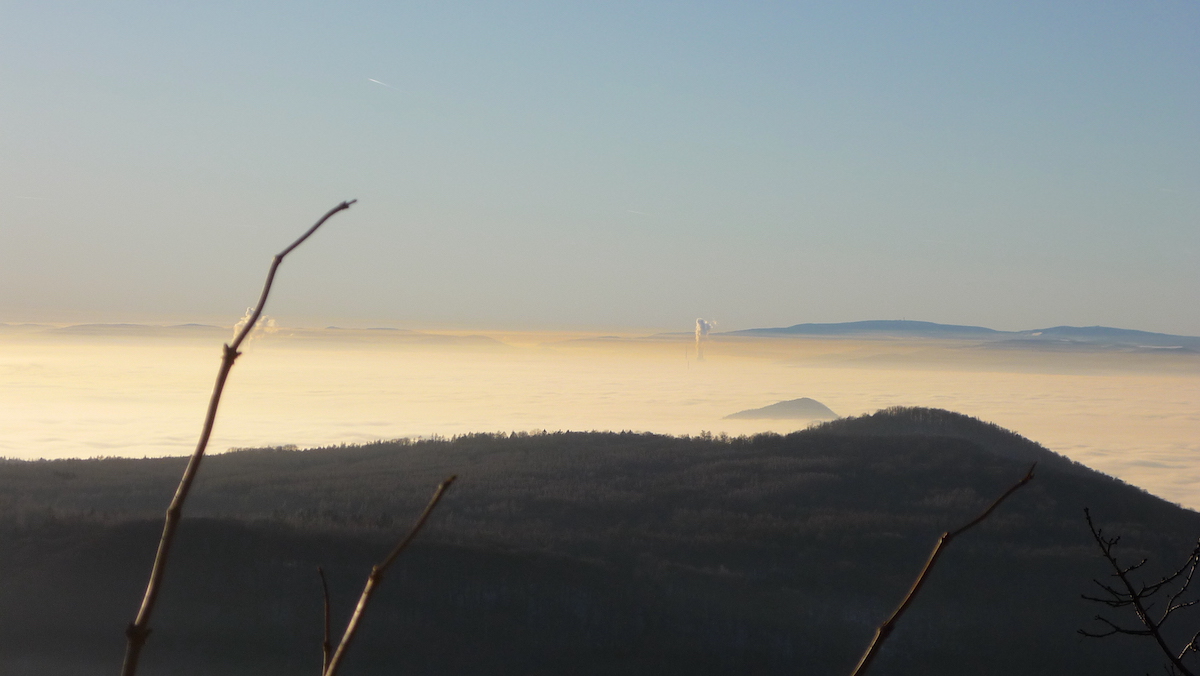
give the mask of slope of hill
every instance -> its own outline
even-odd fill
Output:
[[[833,411],[823,404],[810,398],[804,398],[782,401],[763,407],[745,410],[725,416],[725,419],[762,419],[785,420],[831,420],[839,417]]]
[[[345,619],[368,571],[420,508],[437,481],[453,471],[461,477],[415,548],[401,559],[375,604],[346,673],[509,674],[740,674],[847,673],[879,623],[898,601],[941,530],[961,524],[1039,459],[1038,477],[978,529],[954,544],[875,665],[874,674],[1099,674],[1152,672],[1159,663],[1149,644],[1081,641],[1075,633],[1096,611],[1078,596],[1106,572],[1081,518],[1084,506],[1128,544],[1128,556],[1149,556],[1153,573],[1184,557],[1200,528],[1200,515],[1077,465],[1005,430],[960,415],[928,409],[893,409],[792,434],[733,439],[601,433],[488,436],[294,451],[265,448],[210,457],[200,472],[144,662],[146,674],[285,674],[311,670],[320,658],[320,596],[315,566],[330,571],[336,617]],[[0,673],[108,674],[119,664],[125,626],[138,602],[167,502],[184,460],[0,461]]]

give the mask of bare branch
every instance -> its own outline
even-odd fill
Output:
[[[1127,629],[1116,624],[1102,616],[1096,614],[1095,619],[1109,626],[1109,628],[1101,633],[1090,632],[1086,630],[1082,629],[1076,631],[1083,636],[1094,638],[1101,638],[1117,634],[1140,635],[1150,635],[1151,632],[1147,630],[1135,630]]]
[[[1129,595],[1118,591],[1112,587],[1103,583],[1098,580],[1093,579],[1094,583],[1115,598],[1114,600],[1121,601],[1121,605],[1129,604]]]
[[[1181,660],[1187,653],[1200,651],[1200,631],[1198,631],[1178,654],[1178,658]]]
[[[1126,573],[1134,571],[1142,567],[1147,563],[1147,559],[1143,559],[1137,563],[1127,567],[1120,572]]]
[[[1127,606],[1131,603],[1129,601],[1105,599],[1085,595],[1081,595],[1082,599],[1104,604],[1114,608]]]
[[[1189,607],[1200,603],[1200,599],[1196,599],[1194,600],[1169,606],[1164,613],[1163,620],[1170,616],[1170,614],[1177,610]]]
[[[1093,537],[1105,558],[1126,591],[1120,592],[1106,588],[1114,597],[1128,600],[1121,604],[1131,606],[1144,629],[1136,630],[1125,629],[1098,615],[1096,619],[1109,626],[1111,630],[1098,635],[1079,630],[1085,636],[1103,637],[1119,633],[1138,636],[1149,636],[1153,638],[1170,662],[1171,667],[1183,676],[1195,676],[1182,662],[1183,657],[1195,644],[1196,638],[1177,654],[1170,649],[1160,631],[1161,624],[1171,612],[1171,608],[1177,595],[1173,597],[1160,621],[1156,623],[1150,616],[1146,601],[1169,580],[1177,578],[1180,573],[1178,572],[1153,585],[1141,585],[1141,590],[1135,590],[1133,581],[1129,578],[1128,573],[1139,568],[1146,563],[1145,558],[1134,566],[1122,567],[1111,551],[1119,538],[1104,538],[1102,530],[1095,527],[1088,508],[1084,508],[1085,518]],[[1179,571],[1187,567],[1186,563]],[[1196,556],[1195,549],[1192,556]]]
[[[432,512],[457,476],[450,476],[438,486],[429,502],[412,527],[406,537],[399,541],[383,561],[372,569],[355,610],[336,649],[327,665],[323,676],[335,676],[356,634],[364,614],[374,592],[381,582],[385,572],[399,556],[411,543],[422,528]]]
[[[1180,576],[1186,570],[1188,574],[1185,580],[1185,589],[1192,579],[1197,567],[1200,562],[1200,541],[1198,541],[1193,550],[1188,560],[1174,573],[1163,580],[1165,582],[1170,581]]]
[[[236,335],[229,347],[235,352],[251,331],[257,322],[264,308],[273,283],[276,270],[286,256],[306,240],[331,217],[339,212],[350,208],[358,200],[349,200],[341,203],[329,211],[302,235],[282,251],[274,257],[258,302],[247,322]]]
[[[1010,487],[977,517],[956,530],[943,533],[934,547],[925,565],[900,604],[890,617],[879,627],[871,643],[860,659],[851,676],[859,676],[865,673],[882,645],[894,629],[897,622],[913,601],[931,572],[943,549],[955,538],[984,520],[1008,497],[1034,478],[1035,461],[1024,477]]]
[[[323,640],[322,645],[323,660],[321,672],[323,675],[328,666],[332,650],[330,638],[330,627],[331,623],[330,612],[330,598],[327,580],[322,567],[318,566],[317,571],[321,580],[323,596],[324,620]]]
[[[1166,609],[1160,619],[1160,625],[1175,611],[1199,603],[1200,599],[1187,602],[1179,603],[1179,599],[1188,591],[1197,568],[1200,564],[1200,543],[1198,543],[1187,561],[1173,574],[1164,578],[1157,585],[1156,589],[1178,578],[1186,570],[1187,574],[1179,589],[1169,597]]]
[[[239,353],[238,348],[253,328],[263,311],[277,270],[284,257],[309,237],[326,221],[335,214],[350,207],[356,200],[340,203],[329,211],[298,239],[273,258],[263,290],[249,320],[241,329],[230,344],[224,346],[222,360],[208,406],[199,440],[184,472],[176,492],[166,512],[164,526],[143,600],[136,617],[126,630],[127,646],[121,676],[136,675],[140,653],[150,632],[149,623],[162,585],[169,556],[184,505],[206,450],[227,377]]]
[[[1120,633],[1122,633],[1120,629],[1110,629],[1100,632],[1092,632],[1082,629],[1078,629],[1077,632],[1081,635],[1090,638],[1105,638]],[[1096,620],[1102,620],[1101,616],[1096,616]]]

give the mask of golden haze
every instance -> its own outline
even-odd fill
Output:
[[[231,377],[210,449],[292,444],[302,447],[414,436],[538,430],[631,430],[673,434],[787,432],[805,425],[793,420],[723,420],[724,415],[789,399],[811,396],[845,417],[896,405],[937,407],[959,411],[1004,426],[1074,459],[1189,507],[1200,507],[1200,355],[1139,352],[1001,349],[967,341],[709,337],[703,362],[696,361],[693,334],[601,336],[565,333],[428,333],[388,330],[276,329],[249,342]],[[0,336],[0,455],[16,458],[183,455],[193,448],[227,328],[5,327]]]

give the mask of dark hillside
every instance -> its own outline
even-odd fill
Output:
[[[1100,476],[1097,472],[1049,450],[1037,443],[992,423],[987,423],[963,414],[941,409],[896,407],[882,410],[872,414],[827,422],[814,430],[825,433],[879,436],[891,437],[913,435],[951,437],[972,442],[988,453],[1029,463],[1035,462],[1094,477]]]
[[[1200,516],[1064,459],[1014,434],[960,415],[926,409],[894,409],[789,435],[725,439],[594,433],[462,437],[451,441],[396,442],[303,451],[259,449],[214,456],[202,468],[146,656],[146,674],[294,674],[319,661],[319,564],[330,570],[338,617],[347,614],[370,566],[417,512],[438,480],[455,471],[461,478],[421,539],[388,580],[346,673],[509,674],[740,674],[847,673],[873,631],[902,595],[941,530],[963,523],[1039,459],[1039,475],[981,527],[955,543],[876,664],[873,674],[1119,674],[1155,671],[1159,663],[1147,644],[1085,641],[1074,634],[1096,611],[1077,598],[1104,569],[1081,518],[1083,506],[1130,543],[1128,556],[1147,555],[1162,569],[1185,555],[1200,527]],[[112,674],[120,660],[123,628],[140,597],[164,509],[183,465],[181,459],[0,462],[0,672]]]

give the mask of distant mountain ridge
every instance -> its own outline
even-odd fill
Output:
[[[1002,331],[984,327],[940,324],[931,322],[907,320],[872,320],[868,321],[837,323],[804,323],[787,327],[750,329],[720,333],[729,336],[841,336],[965,339],[1016,342],[1029,344],[1074,343],[1115,346],[1186,350],[1200,350],[1200,337],[1168,334],[1100,326],[1081,327],[1061,326],[1023,331]]]

